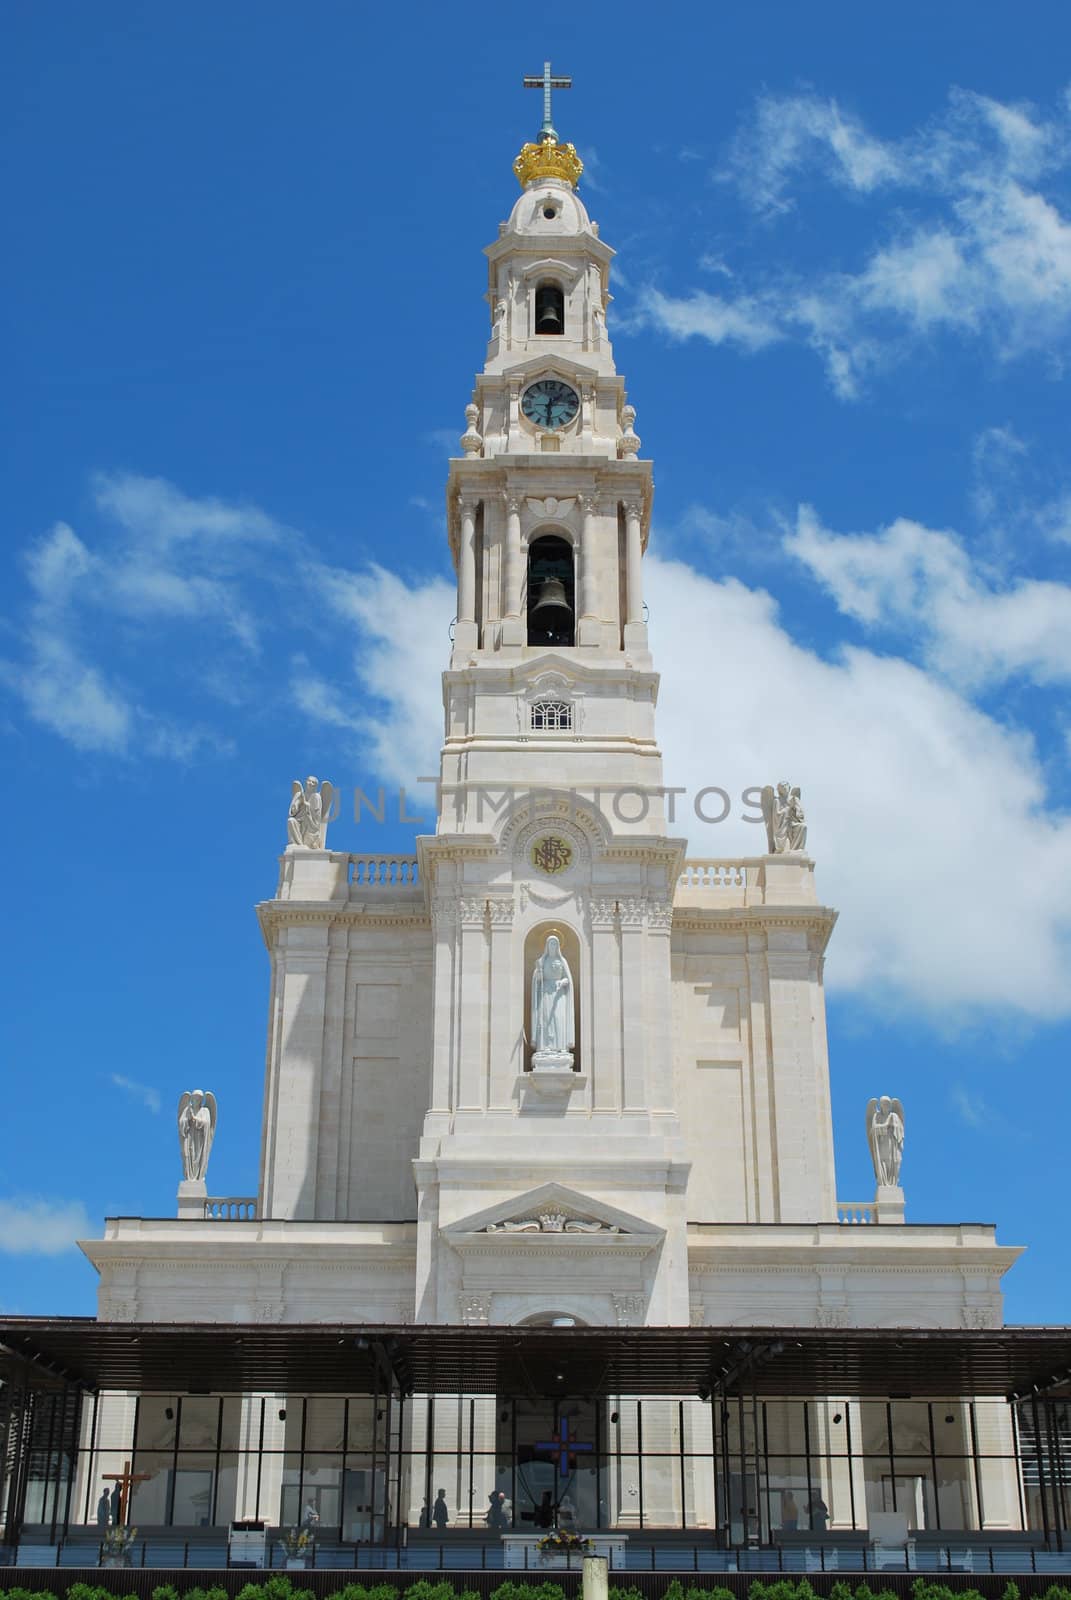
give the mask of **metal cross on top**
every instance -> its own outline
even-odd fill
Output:
[[[567,89],[572,87],[572,78],[565,76],[552,76],[551,63],[546,61],[541,76],[530,75],[523,78],[523,88],[543,89],[543,122],[541,130],[541,138],[550,137],[557,142],[557,133],[553,126],[551,102],[553,89]]]
[[[536,1443],[535,1449],[558,1455],[559,1475],[564,1478],[570,1475],[571,1468],[570,1464],[577,1452],[590,1452],[595,1447],[589,1442],[581,1442],[570,1437],[568,1417],[562,1417],[559,1423],[557,1434],[553,1440]]]

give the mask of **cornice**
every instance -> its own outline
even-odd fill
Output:
[[[431,919],[424,903],[412,904],[407,908],[381,903],[363,903],[355,901],[318,903],[287,901],[269,901],[256,906],[256,912],[267,941],[268,933],[287,926],[317,926],[331,928],[404,927],[431,931]]]
[[[812,931],[829,937],[837,920],[838,913],[826,907],[803,906],[798,908],[782,906],[722,907],[675,906],[673,913],[673,931],[704,933],[714,927],[723,932],[752,932],[759,928],[774,928]],[[719,890],[710,890],[712,899]]]

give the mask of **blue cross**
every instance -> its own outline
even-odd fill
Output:
[[[557,1435],[553,1440],[537,1443],[534,1449],[558,1454],[559,1460],[559,1473],[562,1478],[570,1476],[570,1458],[578,1452],[592,1451],[594,1447],[590,1442],[581,1442],[570,1438],[568,1418],[563,1417],[560,1421]]]

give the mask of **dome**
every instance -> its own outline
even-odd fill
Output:
[[[509,232],[548,238],[592,232],[592,224],[586,208],[569,182],[559,178],[543,177],[529,184],[513,207],[507,227]]]

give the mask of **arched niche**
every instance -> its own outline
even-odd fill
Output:
[[[581,953],[578,935],[572,927],[561,921],[548,919],[529,930],[524,943],[524,1026],[525,1048],[524,1071],[531,1071],[533,1049],[531,1005],[532,977],[536,960],[542,956],[548,937],[553,935],[558,938],[562,953],[569,966],[573,983],[574,1029],[573,1071],[581,1071],[582,1041],[580,1023],[580,994],[582,978],[580,966]]]
[[[572,647],[575,641],[575,566],[573,545],[559,533],[544,532],[529,541],[527,555],[527,641],[529,645]]]

